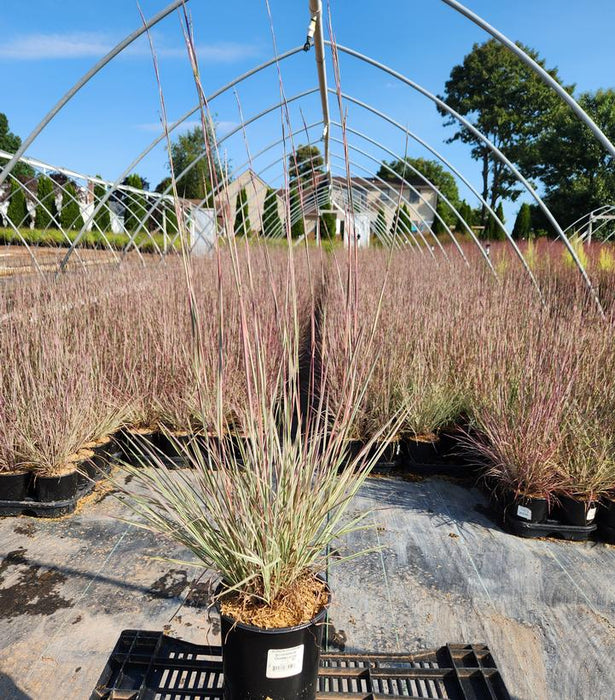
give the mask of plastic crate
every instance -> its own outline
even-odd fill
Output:
[[[511,700],[488,646],[449,644],[436,650],[403,655],[322,653],[320,662],[318,700],[341,698],[356,700],[376,700],[380,698],[438,698],[454,700]],[[194,645],[156,632],[125,630],[121,635],[89,700],[223,700],[223,685],[221,651],[219,647]]]

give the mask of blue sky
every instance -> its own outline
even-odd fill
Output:
[[[138,7],[134,0],[35,0],[4,3],[0,19],[0,66],[1,84],[0,111],[7,113],[11,129],[24,138],[67,89],[117,42],[141,24]],[[160,131],[159,97],[147,41],[141,40],[88,83],[33,144],[28,155],[81,172],[115,179]],[[461,62],[474,43],[484,41],[488,36],[439,0],[330,0],[336,40],[382,61],[436,93],[441,92],[452,66]],[[549,67],[558,66],[563,81],[576,84],[579,91],[615,86],[615,42],[611,39],[615,16],[614,0],[518,0],[514,1],[468,0],[468,6],[510,37],[537,49]],[[240,74],[272,56],[272,39],[265,0],[240,0],[223,3],[192,0],[187,4],[193,19],[204,90],[209,94]],[[478,186],[480,172],[463,144],[446,145],[447,129],[431,103],[389,77],[347,56],[340,59],[342,90],[394,117],[439,150]],[[178,17],[174,14],[157,26],[152,35],[159,58],[167,110],[172,120],[196,105],[196,95]],[[269,69],[211,104],[223,135],[239,123],[241,109],[245,119],[280,101],[276,69]],[[258,158],[255,154],[280,137],[280,114],[273,114],[224,142],[223,149],[234,168],[250,160],[272,184],[280,184],[281,169],[272,162],[282,154],[279,147]],[[308,1],[269,0],[279,51],[303,44],[308,21]],[[353,104],[348,104],[348,125],[377,139],[395,153],[427,156],[425,150],[406,141],[402,133]],[[317,85],[313,52],[293,57],[282,64],[283,86],[288,97]],[[352,150],[357,175],[376,171],[378,161],[392,156],[354,135],[351,143],[370,154],[370,158]],[[313,95],[290,107],[295,130],[320,119],[318,98]],[[153,188],[167,173],[163,148],[151,153],[136,170],[148,178]],[[151,17],[167,4],[167,0],[140,0],[144,16]],[[310,139],[319,139],[319,127],[309,131]],[[505,207],[510,218],[519,204]],[[334,167],[341,168],[341,159],[333,158]],[[341,155],[341,147],[333,145],[334,154]],[[332,105],[334,119],[338,120],[336,105]],[[296,142],[306,142],[305,133]]]

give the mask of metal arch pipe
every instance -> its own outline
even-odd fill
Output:
[[[63,174],[69,179],[76,179],[106,186],[113,184],[97,176],[91,176],[61,167],[56,166],[34,159],[23,157],[18,161],[24,163],[44,173],[51,172],[57,172]],[[106,234],[100,227],[95,218],[95,212],[84,223],[84,231],[87,230],[88,222],[90,222],[100,234],[106,246],[111,252],[118,263],[119,261],[117,253],[108,239]],[[157,193],[153,193],[126,185],[121,185],[117,188],[132,201],[136,201],[134,195],[140,194],[146,197],[155,198],[160,197]],[[35,195],[34,200],[47,212],[58,227],[69,247],[72,245],[70,238],[58,219],[54,217],[52,211]],[[77,201],[62,183],[54,180],[54,186],[61,192],[63,197]],[[162,255],[159,247],[155,240],[148,231],[148,236],[158,253]],[[0,157],[12,158],[12,154],[0,149]],[[145,262],[137,246],[135,246],[141,261]],[[19,182],[11,172],[8,178]],[[86,266],[78,254],[82,267]],[[128,231],[124,229],[124,234],[129,235]],[[22,241],[23,237],[19,234]]]
[[[391,68],[353,49],[337,44],[336,49],[368,64],[386,73],[412,88],[429,99],[463,124],[472,134],[478,138],[505,164],[536,202],[545,214],[550,223],[561,238],[575,263],[602,317],[605,318],[605,313],[596,290],[593,285],[587,273],[576,252],[554,216],[529,182],[514,165],[495,145],[464,117],[442,100],[417,83]]]
[[[200,103],[168,126],[167,130],[153,140],[128,166],[111,185],[110,189],[102,199],[93,213],[94,217],[108,200],[114,190],[118,189],[120,184],[129,173],[157,146],[171,133],[199,110]],[[288,58],[302,51],[302,47],[295,47],[278,56],[274,57],[242,74],[214,92],[205,99],[209,103],[238,84],[267,68]],[[59,271],[63,271],[68,260],[66,257],[61,263]],[[80,232],[77,242],[84,233]],[[72,254],[72,247],[68,255]]]
[[[589,128],[597,139],[614,158],[615,156],[615,147],[602,131],[577,102],[554,78],[522,49],[507,37],[483,19],[456,0],[441,0],[447,5],[468,19],[488,33],[512,52],[538,75],[542,81],[554,90],[563,101],[565,101],[578,118]]]
[[[492,216],[497,224],[508,238],[508,233],[503,223],[488,203],[463,174],[454,166],[439,152],[427,142],[388,115],[375,108],[371,105],[345,93],[341,93],[343,98],[367,110],[401,130],[404,134],[411,138],[429,151],[464,183],[477,198],[486,208]],[[472,231],[472,238],[475,243],[480,246],[480,243]],[[360,136],[366,138],[364,134],[360,132],[356,132]],[[513,247],[517,246],[512,238]],[[347,130],[355,132],[349,126]],[[525,260],[521,257],[521,261],[525,264]],[[395,156],[391,151],[387,151],[392,155]],[[518,250],[516,255],[521,255]]]
[[[401,197],[401,201],[409,206],[415,213],[425,227],[431,234],[440,248],[445,258],[449,259],[440,242],[431,229],[424,218],[417,212],[412,204],[405,198],[405,197]],[[261,176],[263,172],[276,165],[285,157],[283,155],[259,171],[257,175]],[[393,212],[397,209],[398,205],[387,193],[384,193],[387,199],[391,204],[391,209]],[[409,188],[416,193],[419,198],[429,205],[418,191],[404,179],[402,178],[403,182],[408,185]],[[370,158],[375,162],[379,162],[374,157],[359,149],[351,145],[351,149],[357,151]],[[425,248],[433,255],[430,247],[419,228],[419,234],[425,244]],[[416,240],[412,231],[407,232],[412,238],[419,249],[422,253],[423,250]],[[366,188],[356,183],[352,185],[359,190],[365,192],[369,191]],[[253,198],[252,194],[241,208],[248,207]],[[368,170],[351,160],[351,164],[367,171]],[[380,178],[376,176],[374,177],[384,184],[389,184]],[[338,139],[332,138],[335,143],[343,143]],[[202,200],[198,206],[200,206],[207,200]],[[333,156],[343,160],[343,156]],[[291,213],[291,222],[295,220]],[[300,204],[296,209],[301,210]],[[432,209],[437,217],[436,211]],[[389,168],[392,173],[393,171]]]
[[[145,219],[140,220],[134,234],[131,236],[125,225],[125,220],[123,225],[124,233],[130,238],[124,249],[122,257],[117,261],[119,265],[123,259],[125,252],[133,245],[143,264],[146,264],[139,247],[134,241],[139,232],[143,229],[159,255],[163,258],[163,254],[155,240],[149,231],[145,226],[145,223],[150,216],[146,216]],[[156,197],[144,190],[137,190],[132,188],[119,190],[134,204],[140,206],[142,205],[137,199],[137,194],[144,197],[147,202],[148,194],[154,199],[155,203],[150,212],[154,210],[162,200],[160,197]],[[102,236],[107,240],[105,234],[101,231]],[[94,220],[94,212],[90,218]]]
[[[395,237],[386,233],[385,240],[388,244],[394,244],[400,247],[400,242],[395,240]],[[266,170],[278,164],[284,157],[284,154],[281,157],[258,172],[259,176]],[[391,203],[391,209],[394,213],[397,208],[398,204],[386,193],[387,200]],[[419,244],[411,230],[407,232],[422,253],[424,253],[423,249]],[[323,203],[327,201],[328,197],[328,194],[317,193],[317,197],[321,199]],[[419,219],[420,219],[427,229],[431,230],[426,221],[416,212]],[[425,244],[425,248],[431,252],[432,252],[424,237],[420,231],[419,232]],[[354,186],[358,189],[367,192],[367,189],[360,185],[355,184]],[[415,209],[403,196],[401,200],[411,208]],[[293,212],[291,208],[291,223],[297,220],[298,217],[293,217]],[[295,207],[295,211],[302,211],[301,203]],[[343,156],[338,156],[332,153],[332,157],[344,160]],[[351,164],[359,168],[360,166],[351,160]],[[341,143],[338,139],[331,138],[334,142]],[[445,252],[444,255],[447,257]]]
[[[65,94],[26,138],[9,163],[0,173],[0,184],[2,184],[19,159],[41,132],[52,120],[56,115],[95,75],[128,46],[176,9],[185,4],[189,0],[175,0],[119,43],[101,59],[78,81]]]
[[[297,220],[299,217],[294,215],[302,213],[302,207],[300,203],[290,210],[290,217],[291,223]],[[283,153],[281,156],[258,172],[257,175],[261,175],[265,171],[283,161],[285,157]],[[324,192],[317,192],[317,202],[324,203],[328,198],[328,193]],[[245,203],[242,205],[242,209],[249,205],[255,195],[250,195]],[[200,207],[207,201],[204,199],[196,206]],[[410,234],[418,245],[411,231]]]
[[[610,216],[615,215],[615,205],[606,205],[606,208],[604,206],[593,212],[591,212],[589,216],[596,214],[596,211],[600,211],[600,214],[597,216]],[[601,229],[609,224],[613,219],[607,219],[595,229],[593,229],[593,234],[597,233]],[[608,242],[615,234],[615,230],[614,230],[605,237],[601,242],[602,244]],[[584,236],[588,236],[589,232],[588,230]],[[588,224],[589,226],[589,219]]]
[[[265,109],[241,123],[218,141],[218,146],[229,138],[256,121],[286,104],[303,98],[318,91],[318,88],[312,88],[285,99]],[[207,150],[206,150],[198,156],[179,174],[174,178],[178,181],[194,168],[203,158],[207,157]],[[156,205],[155,205],[146,212],[145,216],[141,219],[137,228],[137,233],[150,216]],[[63,271],[74,246],[67,253],[60,266],[60,271]],[[168,196],[172,189],[173,185],[171,183],[161,194],[162,197]],[[75,245],[79,238],[79,235],[76,239]]]
[[[433,206],[425,199],[421,195],[419,191],[404,178],[403,178],[385,163],[381,163],[370,154],[349,143],[349,147],[374,161],[396,176],[414,192],[418,195],[420,199],[424,202],[442,224],[457,248],[464,261],[469,265],[464,253],[449,227]],[[471,232],[469,225],[454,206],[450,202],[437,186],[413,167],[409,166],[438,196],[442,198],[465,226]],[[376,140],[359,131],[346,127],[346,131],[358,135],[368,141],[380,148],[394,157],[396,157],[395,153]],[[431,233],[442,249],[440,241],[430,228]],[[496,277],[495,272],[491,264],[489,266]],[[480,243],[476,241],[481,249]]]
[[[483,197],[463,175],[459,170],[455,167],[435,149],[422,139],[388,115],[368,104],[342,92],[342,97],[358,105],[391,124],[426,148],[454,173],[475,195],[486,208],[512,245],[513,249],[542,299],[542,293],[536,280],[524,257],[513,238],[495,212]],[[460,219],[476,245],[478,246],[485,261],[491,269],[495,273],[491,260],[466,221],[461,216]],[[423,177],[416,169],[409,165],[410,168]],[[372,140],[363,134],[358,134],[368,140]],[[385,148],[388,152],[395,157],[394,153]],[[353,131],[349,126],[348,131]]]
[[[55,172],[63,174],[69,178],[82,180],[88,183],[100,184],[106,187],[112,187],[113,183],[96,176],[91,176],[68,169],[52,165],[32,158],[22,157],[19,161],[45,173],[48,172]],[[136,201],[132,194],[137,195],[141,195],[147,198],[157,199],[160,201],[164,198],[157,193],[133,187],[129,185],[119,185],[114,191],[120,191],[130,198],[131,201]],[[105,234],[95,221],[95,216],[100,208],[95,208],[91,216],[92,222],[96,227],[108,246],[110,246]],[[46,207],[44,207],[57,224],[69,244],[72,243],[62,228],[60,224]],[[63,194],[69,194],[65,186],[54,180],[56,186],[61,190]],[[10,159],[13,155],[0,149],[0,157]],[[149,238],[160,254],[162,254],[158,245],[148,231]],[[128,231],[124,228],[124,234],[129,235]],[[84,231],[87,227],[87,223],[84,221]],[[36,198],[37,202],[42,205],[42,202]],[[131,245],[131,241],[126,245]]]
[[[283,161],[285,157],[283,153],[281,156],[260,170],[255,174],[261,176],[263,172]],[[297,220],[298,217],[294,215],[302,211],[302,208],[300,203],[293,209],[291,209],[291,223]],[[317,192],[317,197],[321,199],[323,203],[326,201],[327,197],[326,193]],[[246,203],[242,205],[242,209],[249,206],[250,202],[253,200],[254,196],[252,193],[247,199]],[[417,246],[421,249],[412,232],[408,232]],[[203,199],[197,206],[197,208],[202,207],[207,200]],[[392,199],[387,194],[387,198],[391,201],[393,210],[396,206]],[[219,191],[223,185],[219,185],[214,192],[214,194]],[[273,146],[270,146],[264,150],[268,150]],[[423,221],[428,229],[428,226],[424,220]],[[399,241],[395,243],[399,246]],[[322,122],[319,122],[315,125],[318,125]],[[242,167],[241,168],[245,167],[245,163]],[[283,140],[282,138],[278,143]],[[173,238],[176,239],[177,235]],[[300,130],[304,132],[304,129]],[[406,201],[404,197],[404,203]]]
[[[243,164],[234,169],[232,175],[239,171],[243,171],[244,168],[249,165],[253,158],[257,158],[267,151],[286,140],[282,138],[265,147],[250,160],[247,161]],[[289,137],[293,137],[297,134],[315,127],[322,123],[321,120],[294,132]],[[283,155],[272,163],[255,173],[259,176],[264,172],[278,163],[285,157]],[[223,180],[211,193],[215,197],[226,184],[226,180]],[[420,220],[421,219],[425,226],[436,239],[441,248],[441,246],[437,238],[425,220],[419,215]],[[417,191],[403,178],[401,178],[403,182],[407,184],[417,194],[422,201],[423,199],[422,195]],[[412,209],[415,209],[410,202],[404,198],[401,199]],[[205,197],[197,206],[197,208],[201,208],[207,200]],[[392,202],[393,201],[387,194],[387,198]],[[376,178],[383,182],[381,178]],[[436,188],[434,188],[438,192],[440,191]],[[394,205],[394,210],[397,205]],[[463,252],[461,252],[461,253],[463,257]],[[446,253],[444,253],[445,257]]]
[[[39,199],[37,194],[36,199],[37,205],[41,206],[50,217],[51,221],[55,222],[59,230],[62,234],[69,246],[71,243],[70,238],[62,226],[60,220],[54,216],[53,211],[49,209],[43,201]],[[62,196],[67,195],[72,198],[66,187],[55,180],[55,186],[61,190]],[[81,263],[84,269],[87,267],[79,254],[78,259]],[[44,230],[45,232],[49,230],[49,224]],[[12,174],[10,177],[14,177]]]
[[[58,231],[62,234],[68,245],[72,244],[70,238],[63,228],[60,221],[54,215],[52,210],[46,205],[44,201],[40,200],[37,194],[34,198],[37,206],[42,208],[49,216],[51,220],[56,224]],[[63,194],[70,195],[67,191],[65,186],[58,182],[55,182],[55,186],[59,188]],[[13,181],[18,182],[21,188],[25,189],[20,181],[11,172],[8,179],[9,182]],[[19,230],[10,222],[12,227],[16,231],[22,242],[27,248],[28,246]],[[78,255],[78,259],[84,269],[86,266],[80,255]],[[33,162],[27,159],[22,158],[20,162],[27,162],[32,166]],[[49,229],[49,225],[42,230],[46,233]],[[37,265],[37,271],[42,272]],[[0,151],[0,156],[5,153]],[[23,219],[20,223],[20,226],[23,222]]]
[[[392,197],[385,193],[387,198],[391,203],[394,221],[400,202],[402,202],[412,210],[434,239],[438,245],[446,260],[451,262],[442,245],[427,222],[406,198],[400,196],[400,201],[396,202]],[[413,231],[402,224],[400,227],[412,238],[420,252],[424,254],[424,250],[417,241]],[[425,248],[435,260],[435,256],[431,246],[427,241],[420,227],[418,233],[424,244]],[[347,144],[351,150],[355,150],[365,156],[372,159],[375,163],[377,159],[355,147],[351,144]],[[364,166],[349,159],[349,164],[354,167],[364,171],[369,172]],[[404,181],[424,202],[428,206],[428,202],[421,195],[421,194],[405,181]],[[353,183],[352,186],[367,193],[367,189]],[[339,144],[343,145],[343,141],[332,136],[332,141]],[[395,241],[395,233],[388,236]],[[339,159],[345,161],[345,156],[338,156]],[[381,178],[377,178],[379,181],[384,182]]]
[[[463,251],[456,240],[449,228],[433,207],[432,207],[412,185],[403,178],[401,178],[404,183],[413,191],[417,194],[418,197],[426,203],[429,208],[433,211],[435,216],[442,222],[446,230],[451,238],[455,244],[460,254],[466,263],[468,264],[467,260]],[[461,215],[435,185],[426,178],[416,171],[423,180],[435,191],[442,197],[468,229],[472,237],[473,233]],[[426,227],[428,229],[445,256],[446,258],[446,253],[443,248],[439,240],[435,235],[431,229],[426,223],[424,219],[419,216],[422,220]],[[355,132],[362,136],[376,145],[382,148],[395,157],[395,154],[384,147],[376,141],[370,139],[364,135],[360,132]],[[221,183],[218,187],[213,190],[214,195],[223,187],[224,183]],[[494,274],[495,276],[495,271],[494,271],[489,259],[487,259],[489,266]],[[257,153],[257,157],[262,153],[273,146],[269,146],[258,154]],[[414,208],[411,203],[410,204],[407,200],[404,200],[412,210]],[[197,207],[201,207],[206,200],[202,200]],[[281,160],[279,158],[276,162],[264,169],[267,169]],[[431,253],[431,249],[423,238],[426,245]],[[482,246],[474,239],[477,244],[482,250]],[[332,122],[337,126],[342,126],[336,122]],[[275,142],[277,144],[284,140],[282,139]],[[317,123],[309,127],[310,129],[313,126],[319,124]],[[293,132],[292,136],[294,136],[297,132]],[[260,170],[258,174],[262,173],[264,171]],[[239,125],[238,129],[243,127]],[[422,238],[422,232],[419,232]],[[236,168],[234,172],[238,172]],[[485,255],[484,250],[482,255]],[[242,168],[246,165],[245,165],[240,167]]]
[[[576,220],[564,229],[565,233],[571,229],[581,222],[589,218],[592,214],[596,214],[604,211],[613,208],[613,205],[603,205],[596,209],[583,215]]]
[[[604,228],[608,226],[613,221],[609,219],[602,221],[596,228],[592,228],[592,237],[594,236]],[[578,237],[583,242],[590,243],[589,234],[589,230],[587,230]],[[611,231],[604,239],[599,242],[602,244],[606,242],[614,235],[615,231]],[[610,211],[615,211],[615,210],[607,210]],[[607,212],[604,213],[607,214]]]
[[[411,191],[415,193],[424,204],[433,212],[434,216],[441,222],[451,238],[455,242],[460,253],[467,265],[468,263],[463,252],[449,228],[433,206],[423,196],[413,185],[404,178],[399,178]],[[419,218],[436,242],[445,258],[449,259],[447,254],[438,238],[426,221],[416,210],[408,200],[404,201],[414,212]],[[360,148],[350,143],[349,142],[348,147],[376,163],[380,164],[377,158]],[[438,196],[442,196],[445,199],[440,190],[435,185],[425,178],[425,182],[435,191]],[[419,229],[419,234],[430,251],[432,250]],[[383,164],[386,170],[396,175],[395,171],[387,165]],[[384,184],[389,184],[376,175],[372,176]],[[335,143],[344,144],[340,139],[332,138]],[[356,163],[354,167],[359,167],[367,172],[368,170]],[[331,122],[337,126],[342,126],[336,122]],[[379,145],[376,141],[374,145]],[[388,150],[381,146],[386,151]]]
[[[323,136],[325,169],[327,174],[330,174],[330,162],[329,158],[330,142],[330,117],[325,56],[324,46],[323,23],[322,0],[309,0],[309,7],[310,15],[316,22],[314,40],[314,45],[323,117]]]
[[[7,216],[7,220],[10,225],[10,228],[16,233],[22,244],[25,248],[30,256],[37,272],[42,275],[44,274],[30,246],[24,237],[19,229],[19,227],[15,225],[11,218]],[[20,187],[22,186],[22,183],[13,176],[11,175],[14,181],[18,182]]]
[[[423,201],[433,210],[436,217],[437,215],[445,226],[446,226],[435,210],[429,204],[424,198],[419,191],[403,178],[400,178],[402,181],[404,183]],[[431,234],[442,251],[445,257],[447,257],[446,253],[442,247],[440,242],[431,229],[431,228],[423,218],[416,212],[415,212],[424,225],[426,229],[430,231]],[[272,163],[260,170],[256,174],[260,176],[264,172],[278,163],[285,157],[283,155]],[[284,141],[283,138],[269,145],[254,157],[258,157],[268,150],[275,146]],[[215,197],[225,185],[226,181],[221,182],[212,192]],[[309,129],[323,122],[316,122],[308,127],[304,127],[303,129],[293,132],[292,136],[303,131],[307,128]],[[243,169],[244,167],[250,163],[250,161],[246,162],[234,170],[233,173]],[[404,196],[402,199],[404,203],[408,205],[412,210],[415,210],[413,206]],[[197,208],[201,208],[207,200],[205,197],[197,206]],[[355,147],[352,147],[356,150],[363,153],[369,157],[377,163],[376,159],[361,151]],[[440,193],[439,189],[435,185],[429,184],[439,195]],[[421,232],[421,238],[422,237],[427,248],[431,251]],[[462,250],[459,250],[461,254],[465,261],[465,257]],[[394,201],[387,195],[385,196],[392,202]],[[397,208],[397,204],[393,204],[393,209]],[[339,126],[339,124],[335,122],[331,122],[337,126]],[[379,180],[384,183],[382,179],[375,176]],[[416,239],[412,236],[413,239],[418,246]],[[336,139],[337,144],[342,142]],[[389,169],[393,174],[393,172],[390,168],[386,168]],[[365,189],[364,187],[359,189]],[[445,228],[448,230],[448,227]]]
[[[38,198],[38,194],[33,196],[37,207],[41,207],[57,225],[59,231],[70,246],[71,241],[69,236],[62,226],[61,222],[57,219],[43,201]],[[40,267],[34,255],[22,234],[20,229],[28,215],[28,214],[16,225],[9,219],[12,229],[15,231],[33,259],[37,272],[44,276],[44,272]],[[67,187],[58,182],[54,181],[55,186],[62,192],[62,196],[78,204],[78,200],[68,191]],[[15,176],[11,173],[9,176],[9,182],[16,182],[23,191],[27,189],[23,183]],[[87,266],[79,254],[78,259],[84,269]],[[104,233],[99,230],[107,243]],[[49,225],[44,230],[45,232],[49,230]],[[112,252],[117,259],[113,250]],[[32,194],[28,189],[29,194]]]
[[[429,207],[434,211],[434,215],[437,216],[441,220],[445,227],[445,229],[449,234],[452,239],[465,262],[468,264],[467,260],[463,251],[452,233],[449,228],[432,207]],[[393,152],[386,148],[380,143],[368,137],[364,134],[362,132],[351,129],[348,129],[351,131],[371,142],[375,145],[384,150],[394,157],[396,156]],[[387,119],[396,126],[403,130],[404,128],[396,122],[385,115],[379,112],[373,108],[350,97],[351,101],[355,101],[362,106],[366,107],[365,108],[375,112],[384,118]],[[457,215],[460,220],[464,222],[475,242],[482,250],[482,247],[475,237],[473,233],[465,221],[460,215],[459,212],[450,205]],[[260,155],[274,146],[282,142],[285,139],[280,139],[273,144],[268,146],[254,157],[259,157]],[[422,179],[427,182],[429,186],[433,189],[441,196],[441,191],[432,183],[421,175]],[[441,244],[439,240],[428,225],[426,227],[434,237],[440,247],[442,248]],[[401,178],[404,183],[408,185],[411,189],[417,193],[420,199],[424,198],[403,178]],[[236,172],[243,169],[248,163],[246,163],[241,166],[232,172]],[[215,197],[216,192],[225,184],[221,183],[213,192]],[[321,122],[317,122],[307,127],[308,129],[312,128]],[[425,143],[425,146],[431,150],[436,153],[429,145]],[[336,122],[331,122],[338,127],[342,125]],[[487,261],[493,272],[493,270],[489,258]],[[206,200],[202,200],[198,206],[202,206],[205,201]],[[278,160],[273,164],[264,169],[265,170],[280,161]],[[496,220],[500,223],[503,229],[503,225],[496,216]],[[467,183],[470,188],[474,191],[470,183]],[[465,181],[465,179],[461,174],[458,175]],[[414,135],[410,132],[406,132],[410,135],[414,137]],[[405,200],[408,205],[413,208],[411,204]],[[298,132],[298,131],[293,133],[293,137]],[[258,174],[264,171],[260,170]],[[526,262],[523,259],[522,257],[522,262]],[[484,250],[482,255],[485,255]],[[532,278],[531,271],[530,273],[529,273]],[[479,198],[481,197],[476,193]],[[428,202],[425,203],[429,206]],[[445,160],[442,157],[441,160]],[[443,161],[447,164],[447,161]],[[423,223],[426,223],[423,219]]]
[[[229,179],[239,173],[243,172],[244,168],[248,167],[251,161],[262,156],[268,151],[285,141],[284,137],[272,142],[260,151],[252,156],[251,159],[236,167],[224,178],[220,184],[213,188],[212,192],[197,205],[197,209],[203,208],[210,195],[216,197],[219,191]],[[302,131],[309,130],[323,124],[322,119],[292,133],[291,137]],[[127,245],[130,246],[137,233],[133,233]],[[171,243],[175,242],[177,236],[173,236]],[[265,168],[258,172],[258,175],[268,168]],[[278,163],[281,159],[277,159],[274,164]],[[172,197],[167,198],[172,202]],[[124,250],[122,257],[126,254]],[[266,167],[272,167],[272,165]]]
[[[504,232],[508,237],[508,233],[496,214],[464,176],[431,146],[422,139],[386,114],[368,104],[342,92],[343,98],[360,106],[393,125],[405,134],[425,147],[459,177],[476,195],[480,201],[484,203]],[[497,275],[489,257],[466,220],[449,204],[457,214],[459,219],[467,230],[476,246],[478,247],[485,262],[495,276]],[[380,147],[394,157],[398,157],[394,153],[370,137],[347,126],[346,130],[356,134]],[[459,252],[465,260],[465,255],[453,234],[449,232]],[[526,264],[519,250],[519,255],[531,278],[533,277]],[[417,171],[413,166],[407,165],[413,170],[425,180],[424,176]],[[432,183],[433,188],[440,192]],[[448,231],[448,226],[444,227]],[[513,248],[517,245],[513,243]]]

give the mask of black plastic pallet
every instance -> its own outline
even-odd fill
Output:
[[[585,526],[574,526],[562,523],[557,520],[548,520],[543,523],[533,523],[528,521],[524,521],[514,516],[507,513],[504,517],[504,523],[507,530],[518,536],[526,538],[558,537],[566,540],[575,541],[582,541],[587,540],[597,529],[596,523]]]
[[[340,698],[355,700],[376,700],[380,698],[447,698],[451,700],[511,700],[492,655],[486,645],[464,645],[450,644],[437,650],[400,655],[321,654],[317,700]],[[89,700],[223,700],[223,685],[221,651],[219,647],[194,645],[156,632],[127,630],[122,633]]]
[[[615,529],[603,523],[598,523],[597,527],[599,539],[604,542],[611,544],[615,544]]]
[[[90,492],[91,488],[81,492],[71,499],[59,501],[45,502],[28,499],[21,501],[0,501],[0,517],[5,516],[18,516],[22,515],[49,518],[56,518],[73,513],[79,500]]]

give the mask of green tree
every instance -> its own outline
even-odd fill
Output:
[[[64,231],[73,230],[79,231],[83,228],[84,224],[77,199],[77,190],[74,183],[68,182],[64,188],[62,204],[62,208],[60,214],[60,222]]]
[[[390,231],[391,236],[397,239],[401,237],[408,239],[411,238],[411,233],[413,233],[414,229],[409,211],[407,206],[405,203],[398,207],[393,219]]]
[[[55,204],[53,181],[45,175],[41,175],[38,179],[37,186],[37,195],[38,203],[36,209],[36,228],[45,230],[50,227],[54,218],[58,219]]]
[[[245,188],[241,188],[237,194],[235,208],[234,235],[240,237],[247,237],[251,235],[251,227],[249,217],[248,202],[247,193]]]
[[[281,236],[283,232],[283,228],[281,219],[279,215],[278,206],[278,197],[276,193],[272,188],[268,188],[265,197],[263,215],[263,236],[269,238],[276,238]]]
[[[304,185],[313,183],[314,179],[318,180],[323,173],[324,160],[317,146],[305,145],[300,145],[289,157],[289,178],[292,184],[298,181]]]
[[[483,237],[487,240],[506,240],[506,235],[493,216],[490,215],[483,233]],[[495,211],[498,218],[504,225],[505,220],[502,202],[500,202]]]
[[[530,205],[526,203],[523,203],[520,208],[516,218],[512,233],[513,238],[517,239],[517,240],[529,238],[532,230],[532,219]]]
[[[123,199],[124,207],[124,227],[126,231],[133,232],[138,230],[147,212],[147,205],[145,195],[138,192],[129,191],[124,193]],[[145,189],[147,184],[139,174],[131,174],[124,180],[122,184],[140,190]]]
[[[387,230],[386,223],[386,216],[384,211],[382,207],[380,207],[377,213],[377,217],[374,226],[374,233],[376,239],[381,240],[386,237]]]
[[[471,227],[476,224],[476,213],[468,203],[464,200],[462,200],[457,208],[460,215],[456,218],[455,229],[460,232],[466,232],[467,230],[463,224],[464,220],[468,227]]]
[[[111,219],[110,215],[109,202],[107,201],[97,213],[94,218],[94,231],[108,232],[111,227]],[[100,183],[96,183],[94,187],[94,204],[96,209],[106,194],[106,187]]]
[[[7,214],[8,218],[16,228],[20,228],[26,226],[27,210],[25,196],[21,182],[17,180],[11,180],[11,196]]]
[[[294,239],[300,239],[305,233],[303,211],[301,205],[301,201],[297,187],[293,186],[290,190],[290,206],[291,228],[291,237]]]
[[[208,122],[205,139],[203,128],[199,126],[179,136],[171,145],[171,154],[174,171],[177,178],[177,187],[178,195],[183,198],[205,200],[216,184],[222,180],[222,172],[217,153],[217,140],[214,123]],[[182,172],[194,161],[198,161],[187,174],[181,176]]]
[[[505,46],[493,39],[481,45],[476,44],[461,64],[454,67],[446,84],[443,99],[447,104],[466,118],[513,162],[522,164],[533,158],[537,139],[557,113],[559,99],[552,89],[545,85],[539,77]],[[515,179],[504,164],[492,154],[488,147],[442,108],[438,108],[447,125],[453,125],[458,129],[448,142],[459,140],[472,146],[472,157],[482,164],[483,196],[494,210],[500,199],[505,198],[514,201],[521,192]],[[544,68],[545,63],[535,51],[518,44]],[[485,225],[488,213],[483,205],[480,224]],[[557,81],[557,69],[548,71]]]
[[[321,212],[319,219],[319,228],[321,240],[334,240],[336,235],[336,226],[337,218],[336,214],[331,211],[332,207],[330,199],[327,199],[322,206],[322,209],[327,211]]]
[[[565,227],[596,208],[615,201],[615,161],[588,129],[571,111],[566,105],[561,104],[555,118],[543,132],[534,151],[535,160],[530,165],[531,174],[542,181],[545,191],[543,199],[561,225]],[[578,101],[581,106],[598,125],[611,141],[615,141],[615,89],[580,94]],[[534,228],[547,229],[553,234],[552,227],[541,212],[536,212],[538,221],[534,222]]]
[[[160,181],[157,185],[154,191],[160,194],[164,193],[171,185],[172,179],[169,175]],[[172,190],[168,193],[172,195]]]
[[[449,231],[456,221],[456,216],[453,214],[451,209],[443,201],[439,199],[436,208],[436,213],[439,215],[434,217],[432,228],[433,233],[438,235],[446,233],[448,228]]]
[[[12,154],[18,150],[22,142],[20,137],[10,131],[8,119],[5,113],[0,113],[0,149]],[[23,177],[30,178],[35,175],[34,171],[31,166],[24,163],[18,162],[11,172],[16,177]],[[9,160],[0,158],[0,168],[2,168]]]
[[[441,194],[449,200],[455,208],[459,202],[459,195],[456,182],[452,174],[446,170],[437,161],[421,158],[406,157],[400,160],[385,161],[378,171],[377,176],[386,181],[401,183],[403,179],[412,186],[426,186],[425,181],[418,176],[410,166],[418,171],[437,188]],[[449,227],[453,227],[456,220],[456,215],[443,201],[439,211]],[[439,194],[438,201],[442,199]]]

